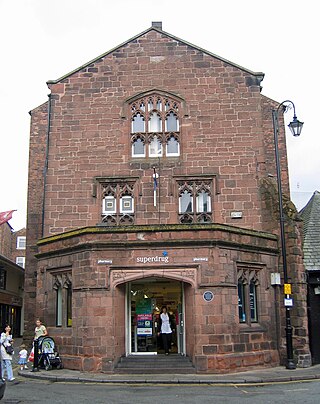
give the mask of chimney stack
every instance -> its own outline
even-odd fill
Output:
[[[157,22],[152,22],[152,27],[155,28],[162,30],[162,21],[155,21]]]

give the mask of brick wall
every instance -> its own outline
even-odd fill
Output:
[[[12,251],[11,241],[12,237],[12,230],[11,226],[7,223],[4,223],[4,224],[0,226],[0,254],[4,256],[9,259],[11,259]]]

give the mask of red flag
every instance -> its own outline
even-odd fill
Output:
[[[0,225],[1,225],[9,221],[12,217],[14,211],[17,211],[15,210],[9,210],[11,211],[0,212]]]

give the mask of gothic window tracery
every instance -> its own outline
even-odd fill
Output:
[[[211,181],[195,181],[190,180],[186,181],[178,181],[179,191],[179,219],[180,223],[211,223],[212,221],[211,199],[212,193],[212,186]]]
[[[106,183],[102,184],[102,222],[110,226],[125,225],[134,224],[134,183],[126,182],[120,183],[110,184]]]
[[[56,294],[55,316],[56,320],[56,326],[59,327],[67,326],[68,327],[72,325],[72,285],[71,274],[67,272],[53,275],[53,288]]]
[[[179,111],[180,107],[178,102],[168,97],[153,94],[142,98],[131,103],[131,143],[132,157],[161,157],[165,154],[167,157],[180,156],[180,134]]]
[[[238,303],[239,323],[245,323],[249,325],[258,322],[258,297],[259,275],[259,270],[255,269],[246,268],[238,269]]]

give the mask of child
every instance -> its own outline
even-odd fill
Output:
[[[27,369],[28,369],[27,365],[27,361],[28,353],[24,344],[23,343],[20,347],[21,350],[19,352],[19,359],[18,363],[20,366],[20,370]]]

